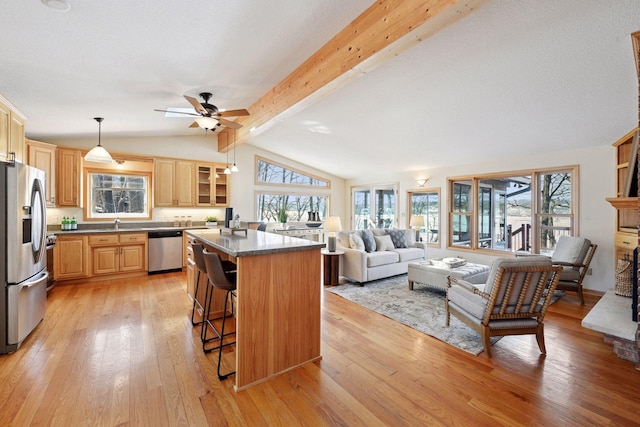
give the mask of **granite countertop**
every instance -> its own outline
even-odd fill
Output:
[[[244,232],[237,232],[233,234],[226,232],[222,233],[217,229],[202,229],[198,230],[186,230],[187,234],[196,238],[206,244],[234,257],[262,255],[285,252],[301,251],[313,249],[320,249],[325,246],[325,243],[291,237],[277,234],[258,231],[249,229],[245,236]]]

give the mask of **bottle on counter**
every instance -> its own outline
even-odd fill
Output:
[[[182,227],[185,227],[186,225],[186,220],[185,216],[181,216],[180,219],[180,224],[178,224]]]
[[[173,225],[175,227],[179,227],[180,225],[179,218],[178,216],[174,216]]]
[[[61,224],[61,230],[65,231],[68,230],[68,226],[69,224],[67,216],[63,216],[63,218]]]
[[[188,227],[192,227],[192,218],[191,216],[187,216],[186,226]]]
[[[77,230],[77,222],[76,217],[74,214],[70,222],[70,229],[73,230]]]

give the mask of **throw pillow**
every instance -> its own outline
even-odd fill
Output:
[[[350,248],[358,250],[365,250],[365,245],[362,238],[357,234],[353,233],[349,235],[350,244]]]
[[[387,229],[386,231],[387,233],[390,237],[392,241],[395,248],[406,248],[407,246],[406,235],[405,230],[393,230]]]
[[[385,235],[383,236],[374,236],[374,237],[376,244],[377,251],[383,251],[392,250],[394,249],[394,245],[390,236],[389,235]]]
[[[376,251],[376,243],[373,236],[372,232],[369,230],[361,230],[361,237],[363,241],[365,247],[365,251],[368,252],[372,252]]]

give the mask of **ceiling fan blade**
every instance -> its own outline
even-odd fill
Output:
[[[184,96],[184,97],[193,107],[196,111],[200,113],[205,115],[209,113],[207,111],[195,98],[185,95]]]
[[[234,129],[238,129],[242,127],[242,125],[238,123],[233,122],[222,118],[217,118],[215,119],[219,121],[219,123],[229,128]]]
[[[190,128],[197,128],[199,127],[198,123],[194,121],[189,127]]]
[[[245,109],[238,109],[236,110],[228,110],[220,112],[215,113],[214,115],[218,117],[230,117],[247,116],[251,114]]]
[[[154,109],[154,111],[161,112],[169,113],[174,114],[181,114],[185,115],[194,116],[200,117],[201,115],[200,114],[183,112],[179,111],[164,110]]]

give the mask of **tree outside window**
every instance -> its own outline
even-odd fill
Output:
[[[439,213],[440,201],[440,193],[438,189],[427,189],[423,191],[409,192],[409,199],[411,215],[423,215],[425,226],[420,228],[420,235],[430,245],[438,247],[440,240],[439,236],[440,228],[440,217]]]

